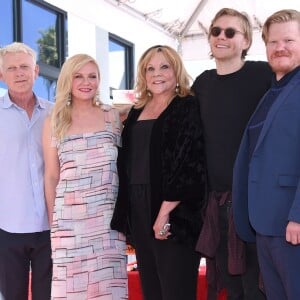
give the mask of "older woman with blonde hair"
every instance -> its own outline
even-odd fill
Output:
[[[205,203],[206,182],[202,135],[202,129],[196,102],[190,91],[189,85],[190,79],[177,52],[172,47],[159,45],[149,48],[141,57],[138,65],[136,85],[137,102],[130,112],[126,121],[122,136],[122,147],[118,159],[119,165],[120,187],[113,219],[111,223],[112,228],[125,233],[128,239],[135,246],[138,268],[140,274],[144,300],[177,300],[196,299],[198,271],[200,256],[194,249],[196,241],[202,225],[202,209]]]
[[[109,106],[102,103],[99,98],[100,72],[96,61],[87,54],[78,54],[69,58],[62,67],[57,84],[56,102],[51,115],[45,122],[43,136],[43,144],[45,164],[45,192],[48,211],[48,216],[51,227],[51,235],[53,266],[52,299],[85,299],[99,299],[105,295],[109,295],[113,299],[127,299],[127,274],[125,250],[126,246],[124,235],[110,229],[110,222],[118,189],[118,177],[116,164],[118,148],[120,144],[121,125],[117,111]]]

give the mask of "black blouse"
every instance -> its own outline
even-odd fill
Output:
[[[163,201],[180,201],[179,205],[170,213],[170,220],[172,231],[172,238],[178,242],[187,244],[195,247],[202,225],[203,210],[206,204],[207,184],[202,125],[200,119],[199,108],[193,96],[183,98],[176,96],[169,105],[154,122],[150,139],[149,155],[152,223],[154,223]],[[130,155],[129,151],[132,137],[131,130],[136,123],[142,110],[133,108],[128,115],[122,135],[122,141],[123,145],[119,152],[118,161],[119,183],[119,192],[111,224],[111,228],[124,233],[130,242],[130,229],[128,224],[129,206],[128,192],[129,186],[129,167],[128,163]]]
[[[129,147],[129,184],[150,184],[150,168],[149,164],[150,152],[150,140],[152,128],[155,120],[141,120],[136,122],[132,127],[130,135],[135,139],[131,139]]]

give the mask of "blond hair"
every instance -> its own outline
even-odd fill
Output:
[[[138,63],[135,90],[137,97],[137,104],[134,106],[138,108],[145,106],[147,102],[152,99],[152,94],[148,91],[147,87],[146,76],[146,69],[149,62],[154,55],[159,52],[163,54],[166,59],[170,64],[174,70],[176,78],[176,82],[178,83],[178,88],[177,95],[182,97],[186,96],[191,93],[190,88],[190,84],[191,78],[188,74],[184,66],[181,58],[178,53],[174,49],[169,46],[163,45],[157,45],[147,49],[141,57]]]
[[[211,30],[213,26],[214,28],[214,23],[221,17],[226,16],[230,16],[239,18],[242,28],[245,39],[249,42],[249,46],[245,49],[242,50],[241,58],[244,59],[246,56],[251,46],[253,37],[252,28],[252,26],[250,20],[248,16],[245,12],[240,12],[234,9],[228,8],[221,8],[223,9],[219,10],[211,22],[209,29],[208,40],[211,36]]]
[[[76,54],[65,61],[62,67],[58,78],[56,91],[55,104],[51,116],[51,125],[52,133],[53,137],[59,140],[65,137],[66,133],[69,128],[71,124],[71,117],[72,105],[68,105],[68,103],[71,99],[71,95],[73,75],[84,66],[89,63],[93,63],[97,68],[98,77],[100,78],[100,70],[96,60],[92,57],[86,54]],[[96,95],[93,101],[93,105],[96,105],[96,99]]]
[[[291,21],[297,21],[300,28],[300,12],[296,10],[290,9],[285,9],[276,12],[270,16],[268,17],[263,26],[262,33],[262,38],[265,43],[267,43],[269,34],[269,29],[272,24],[279,23],[283,23]]]

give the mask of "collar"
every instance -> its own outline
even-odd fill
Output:
[[[17,105],[13,102],[12,102],[9,96],[9,95],[8,91],[2,98],[2,107],[5,108],[9,108],[15,105],[16,107]],[[35,107],[39,107],[40,108],[45,109],[46,107],[45,103],[38,97],[34,94],[34,95],[36,102]]]
[[[272,83],[272,87],[279,88],[281,88],[288,84],[290,81],[294,76],[300,69],[300,65],[293,70],[286,74],[278,81],[276,80],[275,73],[274,75]]]

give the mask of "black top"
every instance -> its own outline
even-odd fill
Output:
[[[134,137],[134,139],[131,139],[129,147],[129,164],[130,168],[129,173],[129,180],[130,184],[149,184],[150,180],[149,159],[150,155],[149,151],[151,131],[155,120],[142,120],[138,121],[132,126],[130,135]]]
[[[169,105],[154,122],[151,133],[149,149],[150,182],[151,198],[151,221],[153,225],[159,211],[162,201],[180,201],[179,205],[170,213],[170,218],[172,237],[176,241],[191,245],[194,248],[202,226],[202,216],[206,201],[206,171],[202,127],[199,116],[198,107],[195,97],[189,96],[183,98],[176,96]],[[129,212],[129,181],[128,177],[130,148],[133,138],[136,142],[136,137],[132,136],[132,129],[135,125],[142,110],[133,108],[128,115],[122,134],[122,147],[119,151],[118,159],[119,191],[111,224],[111,228],[125,233],[130,241],[130,229],[128,222]],[[152,227],[148,230],[153,232]]]
[[[205,71],[197,77],[192,87],[198,99],[200,106],[200,111],[204,129],[205,148],[208,170],[210,190],[220,192],[231,191],[232,187],[232,175],[234,163],[243,132],[251,115],[255,109],[259,101],[271,85],[272,71],[266,62],[262,62],[246,61],[244,65],[239,71],[225,75],[218,75],[215,69]]]

